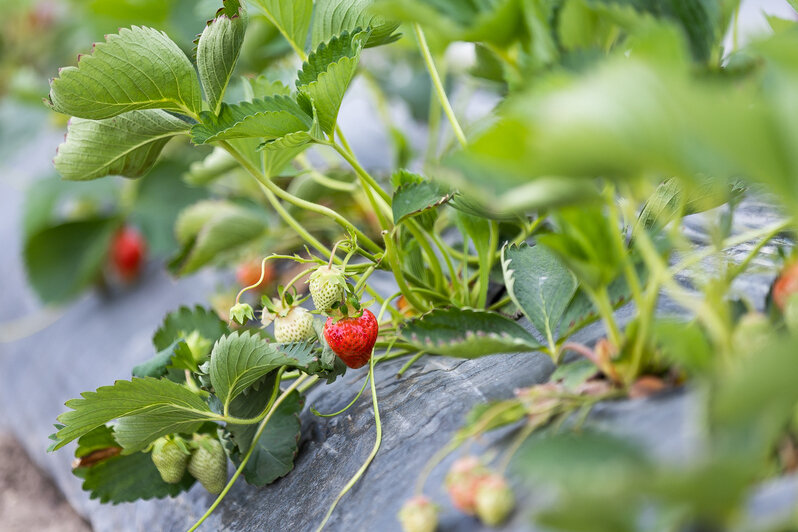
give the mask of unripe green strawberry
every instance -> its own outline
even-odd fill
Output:
[[[287,312],[285,316],[279,316],[274,319],[274,334],[275,338],[278,343],[290,343],[306,341],[314,337],[315,333],[313,326],[313,316],[305,309],[301,307],[293,307]]]
[[[194,440],[195,449],[191,455],[188,465],[188,472],[200,482],[207,491],[215,495],[222,491],[227,481],[227,457],[219,440],[209,435],[195,435]]]
[[[437,527],[438,519],[438,507],[423,495],[418,495],[408,500],[399,511],[398,516],[403,532],[434,532]]]
[[[487,525],[493,527],[497,526],[504,522],[514,508],[515,502],[514,494],[504,478],[500,475],[492,473],[479,481],[476,492],[475,503],[477,515],[482,522]]]
[[[161,476],[164,481],[171,484],[177,483],[181,480],[185,473],[190,454],[184,442],[178,437],[165,436],[160,438],[154,442],[151,456],[152,460]]]
[[[454,506],[465,513],[473,515],[476,509],[476,498],[477,488],[480,480],[490,474],[477,457],[471,456],[466,456],[455,461],[446,476],[445,483],[449,495]]]
[[[330,311],[335,303],[343,301],[346,290],[346,281],[343,272],[337,267],[324,265],[311,274],[309,281],[309,290],[313,300],[316,309],[325,313]]]

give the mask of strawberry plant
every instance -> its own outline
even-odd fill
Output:
[[[367,365],[377,437],[369,458],[334,501],[320,527],[379,451],[382,431],[373,367],[394,358],[409,357],[400,374],[423,356],[474,358],[527,351],[544,352],[557,367],[550,382],[518,391],[514,397],[475,407],[465,425],[421,474],[415,495],[398,516],[407,530],[434,530],[437,509],[422,493],[427,474],[446,454],[490,430],[518,424],[516,439],[496,467],[471,456],[458,463],[445,482],[454,506],[494,527],[505,521],[517,503],[504,470],[534,432],[557,439],[561,425],[577,428],[592,406],[603,400],[644,396],[689,381],[712,397],[708,442],[720,448],[761,422],[763,433],[743,455],[754,462],[772,453],[778,437],[795,438],[788,425],[798,399],[792,391],[770,401],[749,388],[762,408],[777,405],[767,420],[755,420],[747,406],[737,418],[732,389],[752,358],[741,349],[739,329],[754,322],[773,347],[760,377],[778,378],[773,368],[786,363],[784,349],[795,323],[794,267],[789,265],[774,287],[772,317],[743,318],[762,306],[735,293],[735,281],[757,265],[765,247],[793,230],[796,201],[790,120],[798,69],[798,39],[791,25],[742,49],[722,50],[721,39],[736,16],[734,2],[648,2],[508,0],[465,5],[455,1],[281,0],[225,1],[197,38],[191,59],[163,31],[136,25],[109,36],[52,81],[46,104],[72,119],[54,162],[64,179],[83,181],[117,174],[138,180],[155,168],[161,151],[175,138],[196,146],[204,158],[192,164],[184,179],[210,191],[176,215],[170,270],[179,276],[213,265],[239,265],[240,293],[216,309],[182,308],[168,315],[153,338],[155,356],[132,370],[132,376],[68,402],[52,438],[54,451],[77,439],[78,473],[92,496],[111,503],[174,495],[190,487],[195,479],[218,498],[191,530],[200,526],[240,477],[259,487],[291,472],[296,453],[303,394],[311,387]],[[337,122],[346,93],[358,73],[365,73],[378,100],[387,92],[366,60],[374,47],[401,47],[400,27],[416,39],[412,54],[429,75],[429,147],[422,163],[374,176],[357,157]],[[487,119],[463,126],[446,90],[441,53],[455,40],[474,44],[473,78],[498,83],[500,102]],[[277,30],[297,71],[274,67],[239,78],[237,66],[250,22],[262,16]],[[774,192],[782,214],[764,228],[734,232],[735,209],[751,189]],[[113,245],[113,258],[125,276],[137,268],[144,248],[133,252],[130,237]],[[711,241],[696,244],[681,232],[686,217],[704,212]],[[80,237],[88,259],[74,269],[82,282],[95,271],[102,244]],[[657,471],[645,494],[670,503],[666,472]],[[703,515],[696,504],[683,518],[725,524],[732,510]],[[597,322],[605,337],[591,346],[578,341],[577,333]],[[690,316],[681,322],[656,312],[664,297]],[[574,504],[601,510],[600,494],[576,491]],[[124,216],[96,226],[97,241],[108,242]],[[376,271],[391,276],[393,294],[372,282]],[[704,467],[719,468],[735,457],[732,449]],[[53,258],[59,254],[40,242],[30,253]],[[555,508],[547,517],[554,526],[571,527]],[[404,137],[387,119],[403,161]],[[757,477],[744,471],[734,489],[742,490]],[[751,248],[738,258],[728,252],[744,243]],[[701,472],[699,465],[669,486]],[[237,467],[228,480],[227,460]]]

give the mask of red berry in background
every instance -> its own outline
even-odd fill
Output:
[[[112,241],[111,246],[111,258],[112,264],[117,272],[124,281],[131,281],[138,277],[142,266],[146,257],[146,242],[140,233],[135,229],[129,226],[125,226],[121,230],[117,232]]]
[[[369,362],[379,331],[379,325],[373,313],[366,308],[359,317],[344,317],[337,320],[331,317],[327,319],[324,328],[324,338],[333,351],[349,368],[358,369]]]
[[[791,295],[798,293],[798,260],[786,266],[774,283],[772,293],[773,301],[780,310],[784,310]]]
[[[256,289],[263,289],[273,281],[275,276],[273,267],[268,261],[263,269],[263,281],[259,282],[261,278],[261,269],[262,261],[259,259],[243,262],[236,268],[236,278],[239,284],[243,287],[248,287],[257,284]]]

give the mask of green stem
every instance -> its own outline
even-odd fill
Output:
[[[456,117],[445,92],[444,88],[434,62],[423,31],[419,24],[415,23],[413,26],[421,52],[434,87],[437,93],[438,99],[444,111],[452,126],[455,136],[464,148],[467,143],[465,135]]]
[[[376,252],[382,251],[380,247],[358,229],[348,220],[335,211],[321,205],[301,199],[282,189],[260,172],[233,147],[227,142],[223,141],[219,144],[226,149],[256,180],[272,194],[283,199],[299,208],[322,215],[332,219],[347,231],[355,233],[360,241],[362,240],[371,251]],[[301,233],[304,239],[307,231],[303,229]]]
[[[360,390],[349,404],[348,404],[342,409],[336,412],[329,414],[323,414],[319,412],[314,407],[310,406],[310,411],[315,415],[319,417],[325,417],[325,418],[338,416],[343,413],[356,403],[355,402],[359,399],[363,392],[370,379],[370,374],[368,374]]]
[[[374,369],[375,361],[373,356],[369,366],[369,378],[371,386],[371,390],[376,432],[375,442],[371,452],[361,467],[350,480],[338,495],[329,509],[322,522],[317,529],[317,532],[321,531],[328,521],[340,500],[357,482],[362,476],[373,460],[377,453],[381,444],[382,434],[382,428],[379,409],[374,376]]]
[[[427,305],[417,298],[415,294],[408,285],[402,273],[396,248],[391,235],[387,231],[383,231],[383,237],[386,249],[385,254],[388,259],[389,265],[393,273],[400,290],[410,304],[418,311],[423,312],[427,311]]]
[[[402,367],[398,372],[396,376],[397,378],[401,378],[404,373],[417,361],[426,354],[423,350],[409,359]]]
[[[223,490],[214,502],[206,512],[187,532],[194,532],[208,518],[225,497],[245,467],[255,448],[257,443],[273,414],[279,406],[299,385],[309,375],[304,375],[300,377],[275,400],[276,392],[279,388],[280,380],[277,379],[273,393],[268,406],[268,413],[259,426],[254,436],[247,452],[233,475]]]
[[[618,326],[614,317],[614,310],[611,303],[608,292],[607,287],[603,286],[596,290],[593,290],[584,285],[585,292],[591,297],[607,327],[607,331],[610,342],[617,348],[621,348],[621,335]]]
[[[376,181],[359,163],[353,153],[336,143],[330,143],[329,145],[339,153],[355,171],[360,178],[364,181],[390,206],[391,204],[391,198],[389,194],[382,189]]]
[[[433,275],[436,288],[440,290],[445,285],[443,272],[438,258],[435,254],[427,239],[424,234],[425,233],[418,225],[415,220],[409,219],[404,225],[428,257],[427,265],[431,268]]]

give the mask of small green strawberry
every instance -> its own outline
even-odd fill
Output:
[[[237,303],[230,309],[229,314],[231,321],[232,321],[240,325],[244,325],[250,320],[255,319],[253,307],[246,303]]]
[[[398,516],[403,532],[435,532],[438,522],[438,507],[424,495],[418,495],[408,500],[399,511]]]
[[[504,522],[512,511],[515,505],[515,500],[513,492],[504,478],[500,474],[492,473],[478,481],[475,500],[476,513],[480,520],[485,524],[491,527],[495,527]]]
[[[208,492],[215,495],[222,491],[227,481],[227,457],[219,440],[209,435],[195,435],[192,444],[195,448],[188,463],[188,472],[199,481]]]
[[[313,327],[313,316],[305,309],[301,307],[291,307],[287,312],[274,318],[274,332],[275,340],[279,343],[289,343],[302,342],[311,339],[315,336],[315,331]]]
[[[165,436],[160,438],[153,443],[151,458],[162,478],[167,483],[174,484],[179,482],[184,476],[190,455],[188,448],[184,440],[178,436]]]
[[[330,311],[335,303],[340,303],[344,298],[346,291],[346,281],[343,271],[334,266],[325,265],[320,267],[312,273],[309,279],[309,290],[313,300],[316,309],[321,312],[326,313]]]

